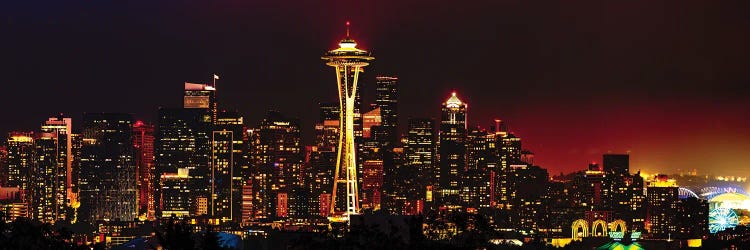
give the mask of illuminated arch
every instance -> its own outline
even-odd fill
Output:
[[[573,240],[576,240],[588,236],[588,222],[582,219],[577,219],[579,220],[574,221],[571,226],[572,230],[572,236]]]
[[[609,230],[612,232],[626,232],[627,230],[626,224],[625,221],[619,219],[614,221],[609,224],[610,225]]]
[[[602,220],[597,220],[592,223],[591,232],[591,236],[596,237],[603,237],[607,236],[607,225],[606,221]],[[596,229],[601,228],[601,231]]]
[[[699,197],[696,193],[689,189],[683,187],[679,187],[678,192],[679,197],[682,198],[688,198],[690,197],[699,198]]]

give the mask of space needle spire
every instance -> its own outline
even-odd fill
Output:
[[[356,152],[354,138],[354,120],[355,100],[359,75],[368,64],[374,59],[369,52],[356,48],[356,41],[351,39],[349,30],[350,22],[346,21],[346,37],[339,42],[339,47],[324,54],[321,58],[328,65],[335,69],[340,108],[339,117],[339,135],[337,155],[329,217],[330,222],[347,222],[351,215],[359,213],[359,204],[357,174]],[[345,207],[337,208],[337,202],[340,184],[345,185]]]

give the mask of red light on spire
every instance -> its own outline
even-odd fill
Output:
[[[346,23],[346,36],[349,37],[350,35],[350,23],[348,20]]]

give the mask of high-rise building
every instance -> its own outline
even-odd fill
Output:
[[[72,170],[73,172],[74,156],[73,151],[74,151],[72,135],[73,135],[72,126],[72,118],[65,118],[62,114],[59,116],[50,118],[42,124],[41,131],[44,133],[54,133],[58,135],[58,141],[65,143],[58,149],[64,149],[64,152],[58,153],[65,158],[61,159],[64,165],[65,173],[60,173],[65,183],[65,193],[67,202],[75,203],[77,197],[72,190],[73,183],[72,176],[73,178]]]
[[[603,154],[603,171],[609,174],[610,173],[621,175],[629,174],[629,154]]]
[[[270,111],[267,115],[253,131],[252,167],[253,179],[254,202],[255,218],[271,218],[279,214],[277,210],[279,202],[277,198],[279,193],[286,193],[287,198],[291,188],[300,184],[303,157],[299,121],[295,119],[290,119],[278,112]],[[281,211],[285,215],[290,211]]]
[[[477,127],[470,130],[467,136],[467,163],[466,172],[463,176],[463,181],[461,194],[462,200],[466,206],[474,208],[488,208],[496,203],[498,172],[497,172],[500,159],[500,151],[498,147],[497,137],[496,133],[489,132],[483,129]]]
[[[76,209],[80,206],[80,189],[81,161],[83,142],[83,134],[79,132],[75,132],[71,134],[71,153],[73,158],[70,175],[71,183],[70,189],[71,191],[71,198],[70,203],[73,208]]]
[[[690,239],[700,239],[706,237],[709,232],[708,217],[709,219],[709,204],[707,200],[702,199],[695,197],[688,197],[687,199],[679,199],[677,217],[679,234],[677,238]]]
[[[439,150],[439,169],[437,173],[438,186],[442,204],[458,205],[460,199],[459,195],[461,176],[465,172],[466,164],[467,109],[468,105],[462,102],[454,92],[451,96],[442,106],[442,116],[439,134],[440,139]]]
[[[381,197],[383,182],[383,160],[368,160],[364,162],[364,169],[362,179],[363,179],[362,196],[363,201],[362,208],[368,208],[374,210],[379,210],[381,206]]]
[[[542,218],[541,213],[543,212],[542,199],[547,191],[549,176],[547,170],[536,166],[532,166],[524,164],[510,165],[510,174],[508,178],[509,185],[512,191],[509,202],[512,213],[510,220],[511,224],[516,228],[526,229],[525,230],[538,228],[538,224]]]
[[[139,120],[133,124],[133,144],[135,152],[136,172],[136,177],[138,189],[138,215],[151,220],[155,220],[155,204],[154,195],[155,185],[152,183],[155,181],[154,172],[155,168],[154,161],[154,135],[155,129],[154,125],[145,123]]]
[[[7,185],[10,187],[19,187],[23,194],[30,192],[30,181],[32,168],[34,161],[34,136],[33,132],[10,132],[7,139],[7,152],[8,152],[6,165],[7,175]]]
[[[198,198],[208,199],[210,189],[211,133],[212,129],[211,116],[209,110],[204,108],[160,108],[155,141],[155,177],[159,177],[164,173],[177,173],[179,168],[188,168],[190,176],[188,189],[192,190],[186,198],[193,208],[197,208]],[[156,204],[156,216],[160,216],[160,206]],[[198,215],[198,210],[193,210],[190,215]],[[161,197],[154,197],[155,201],[161,200]],[[157,179],[153,184],[159,184]],[[161,195],[157,191],[156,196]],[[157,186],[157,190],[161,188]]]
[[[37,220],[48,223],[52,223],[66,218],[66,210],[68,203],[66,188],[68,155],[67,142],[68,137],[64,131],[52,131],[48,132],[37,133],[34,142],[34,161],[31,173],[30,196],[32,217]]]
[[[435,137],[434,133],[435,127],[433,119],[419,118],[411,118],[408,122],[407,142],[404,147],[405,167],[415,170],[417,179],[415,183],[418,186],[414,188],[419,191],[418,198],[423,199],[427,202],[433,202],[432,197],[432,189],[435,185],[437,180],[435,179],[436,169],[436,152]],[[397,178],[400,176],[389,176],[389,178]],[[431,191],[428,197],[428,189]]]
[[[242,155],[244,146],[243,137],[244,124],[243,117],[236,112],[231,112],[223,111],[219,113],[211,138],[211,172],[210,177],[211,189],[209,214],[213,217],[224,221],[228,220],[232,220],[235,216],[239,216],[241,211],[241,185],[250,177],[240,175],[242,164]]]
[[[340,108],[337,103],[320,103],[320,109],[321,115],[319,120],[316,124],[316,146],[326,148],[330,147],[335,149],[338,145],[340,126],[339,120]]]
[[[330,198],[332,188],[332,182],[334,175],[333,171],[336,165],[336,154],[335,147],[329,147],[307,146],[305,152],[305,171],[306,179],[305,184],[306,188],[310,193],[309,205],[310,209],[309,214],[327,217],[330,209],[322,209],[322,206],[330,203],[330,200],[327,202],[323,201]]]
[[[356,48],[357,43],[349,37],[348,26],[347,22],[347,36],[339,44],[339,48],[327,52],[322,58],[327,65],[335,68],[340,107],[341,111],[339,147],[337,164],[334,178],[331,207],[332,220],[339,221],[347,221],[350,214],[359,214],[358,180],[357,175],[358,168],[355,144],[358,140],[354,137],[361,137],[361,119],[359,111],[361,104],[359,96],[359,77],[365,66],[374,59],[369,52]],[[345,208],[336,210],[338,187],[339,182],[346,186]]]
[[[510,178],[513,175],[511,165],[525,165],[525,163],[520,160],[522,148],[521,138],[512,133],[506,132],[502,121],[496,119],[496,131],[500,131],[495,133],[495,141],[499,151],[498,156],[500,157],[497,171],[495,184],[496,190],[496,199],[498,204],[502,207],[509,207],[513,194],[517,191],[515,186],[510,183]]]
[[[398,141],[398,78],[394,76],[376,76],[376,99],[375,104],[380,110],[380,114],[382,121],[380,125],[385,132],[386,135],[384,141],[386,142],[385,147],[394,146]]]
[[[670,179],[665,175],[658,175],[648,182],[646,191],[647,211],[647,216],[645,224],[646,230],[655,238],[668,238],[670,233],[677,232],[678,218],[677,211],[678,213],[679,198],[678,187],[674,179]]]
[[[29,204],[25,200],[25,196],[23,192],[19,187],[0,187],[0,215],[3,215],[0,219],[6,223],[10,223],[18,218],[23,217],[29,217]]]
[[[132,141],[132,127],[133,119],[131,114],[109,113],[86,113],[83,118],[84,138],[81,160],[81,183],[80,192],[81,206],[79,219],[91,222],[99,220],[112,220],[119,219],[125,221],[134,220],[137,216],[137,198],[135,162]]]
[[[160,186],[159,192],[161,193],[159,196],[158,206],[162,217],[167,218],[172,216],[183,217],[189,216],[194,209],[192,204],[193,200],[189,199],[191,190],[189,189],[190,181],[189,169],[185,168],[178,168],[175,173],[161,173],[159,180]]]
[[[185,82],[184,87],[184,94],[183,107],[186,109],[196,109],[207,110],[201,120],[208,123],[215,123],[218,117],[216,97],[216,87],[206,84],[193,83]]]
[[[1,145],[0,148],[0,187],[7,187],[8,174],[7,167],[7,163],[8,155],[7,146],[5,145]]]
[[[243,183],[242,188],[241,219],[240,221],[241,225],[245,225],[249,223],[253,220],[253,190],[252,179],[248,179],[246,183]]]
[[[371,130],[373,127],[380,126],[382,127],[381,109],[380,108],[376,108],[366,113],[363,116],[363,136],[366,140],[371,138]]]

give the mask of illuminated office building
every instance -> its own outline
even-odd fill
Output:
[[[191,177],[189,185],[190,193],[186,198],[196,208],[199,199],[207,199],[210,189],[210,185],[211,137],[212,125],[208,109],[202,108],[159,108],[155,146],[155,176],[159,176],[163,173],[176,173],[179,168],[188,168]],[[199,210],[193,210],[190,215],[198,215]],[[157,206],[156,216],[161,216]],[[159,196],[160,192],[156,192],[154,196]],[[160,197],[153,198],[158,201]],[[161,187],[156,186],[157,190]]]
[[[7,161],[8,155],[7,146],[1,144],[0,149],[0,187],[7,187],[8,174],[7,167]]]
[[[320,212],[323,205],[327,205],[331,201],[325,202],[321,200],[330,199],[332,187],[333,173],[336,163],[336,154],[335,147],[329,147],[307,146],[305,152],[305,171],[306,179],[305,184],[310,193],[309,205],[310,209],[309,214],[327,217],[330,211],[325,209],[324,214]]]
[[[543,206],[542,207],[543,196],[547,193],[547,189],[549,176],[547,170],[539,167],[526,164],[510,165],[508,181],[511,190],[509,203],[512,211],[511,223],[514,227],[528,230],[537,228],[539,222],[542,218]]]
[[[289,211],[277,211],[279,193],[286,193],[287,198],[292,187],[300,184],[303,156],[299,123],[298,119],[290,119],[275,111],[270,111],[267,115],[253,131],[252,167],[253,179],[254,202],[255,218],[272,218],[280,213],[286,215]]]
[[[467,136],[467,157],[466,172],[462,178],[462,188],[461,193],[462,201],[467,207],[476,208],[488,208],[495,202],[495,191],[497,175],[497,167],[499,160],[499,155],[498,144],[495,138],[496,134],[477,127],[470,130]]]
[[[340,126],[339,120],[340,108],[338,104],[334,103],[320,103],[320,117],[316,125],[316,145],[319,147],[330,147],[335,149],[338,145]]]
[[[347,35],[339,44],[339,48],[327,52],[322,58],[327,65],[335,68],[337,86],[341,111],[340,120],[340,136],[337,153],[338,157],[334,180],[331,207],[331,220],[342,221],[348,220],[350,214],[359,214],[359,206],[357,168],[357,158],[355,144],[355,136],[360,138],[361,122],[359,111],[361,104],[359,96],[359,77],[365,66],[374,59],[369,52],[356,48],[356,42],[350,38],[347,24]],[[344,184],[346,192],[345,207],[337,209],[338,183]]]
[[[159,180],[160,185],[158,206],[162,217],[168,218],[174,215],[178,217],[185,217],[190,215],[191,211],[193,211],[192,199],[189,199],[190,195],[190,191],[189,187],[190,181],[190,176],[189,169],[185,168],[178,168],[176,172],[172,173],[161,173]]]
[[[678,187],[674,179],[670,179],[665,175],[657,175],[647,183],[646,197],[647,207],[647,217],[645,223],[646,230],[656,238],[668,238],[670,233],[677,232],[678,218],[677,211],[678,213],[679,198]]]
[[[33,157],[34,153],[34,136],[33,132],[10,132],[7,139],[7,158],[6,162],[7,180],[7,186],[20,188],[23,192],[27,193],[31,190],[29,188],[32,168],[34,161]]]
[[[135,156],[138,192],[138,215],[151,220],[155,219],[155,212],[154,187],[153,183],[156,179],[154,175],[154,139],[155,128],[152,124],[147,124],[141,121],[136,121],[133,125],[133,144],[135,152]]]
[[[451,96],[442,106],[442,116],[439,133],[440,142],[439,147],[439,167],[437,174],[438,186],[442,204],[458,205],[460,199],[459,195],[461,178],[466,168],[466,163],[467,109],[468,105],[462,102],[454,92]]]
[[[496,143],[499,148],[499,156],[500,158],[497,173],[496,188],[497,186],[496,196],[497,203],[502,207],[506,207],[510,205],[512,196],[516,191],[516,187],[510,183],[509,179],[513,176],[511,165],[526,164],[520,161],[521,155],[521,139],[512,133],[505,132],[503,123],[499,119],[496,123],[496,127],[500,127],[500,132],[495,133]]]
[[[197,109],[206,110],[206,111],[201,118],[202,121],[209,123],[216,123],[218,112],[216,98],[216,87],[207,84],[193,83],[185,82],[184,87],[183,107],[186,109]]]
[[[434,120],[423,118],[409,118],[408,125],[407,139],[404,148],[405,165],[417,173],[415,182],[418,193],[418,198],[423,199],[427,202],[433,202],[432,188],[435,186],[436,160],[434,126]],[[396,178],[400,176],[394,176],[391,178]]]
[[[134,220],[137,216],[137,198],[135,162],[132,141],[132,127],[133,119],[131,114],[109,113],[86,113],[83,118],[84,138],[81,160],[81,180],[80,195],[81,205],[79,219],[84,221],[111,220],[119,219],[125,221]]]
[[[48,223],[53,223],[56,221],[65,219],[67,203],[67,191],[66,187],[67,173],[66,163],[68,162],[67,137],[65,132],[60,131],[58,132],[43,132],[35,135],[34,146],[34,163],[31,173],[30,196],[32,217],[36,220]]]
[[[72,198],[70,202],[73,207],[76,208],[80,205],[80,200],[79,196],[80,190],[81,160],[81,156],[83,144],[83,134],[79,132],[75,132],[71,134],[71,152],[73,160],[72,162],[70,176],[71,183],[70,187],[71,193]]]
[[[398,141],[398,78],[394,76],[385,76],[381,75],[376,77],[376,97],[375,104],[379,110],[382,122],[380,126],[385,132],[384,145],[386,148],[394,146]]]
[[[362,206],[364,208],[368,208],[374,210],[379,210],[381,205],[381,197],[383,182],[383,160],[368,160],[364,162],[364,169],[362,179],[363,179],[362,194],[363,203]]]
[[[246,181],[248,176],[241,175],[240,171],[242,168],[242,156],[244,144],[243,139],[244,122],[242,116],[235,112],[222,111],[219,114],[211,136],[211,168],[210,179],[211,189],[209,213],[212,217],[225,221],[232,220],[235,216],[239,216],[241,203],[241,185]],[[248,174],[249,168],[242,172]]]
[[[60,160],[64,165],[64,173],[60,173],[61,177],[64,182],[66,200],[72,203],[76,202],[76,196],[72,190],[73,182],[72,178],[73,174],[72,174],[74,162],[74,148],[73,146],[74,142],[72,138],[73,134],[72,127],[72,118],[65,118],[62,114],[59,116],[50,118],[42,124],[41,131],[44,133],[53,133],[58,135],[58,141],[65,144],[58,147],[59,150],[64,150],[64,152],[59,152],[61,158]]]
[[[0,187],[0,215],[3,215],[0,219],[6,223],[10,223],[18,218],[23,217],[29,217],[29,208],[28,204],[25,200],[25,195],[23,191],[18,187]]]

